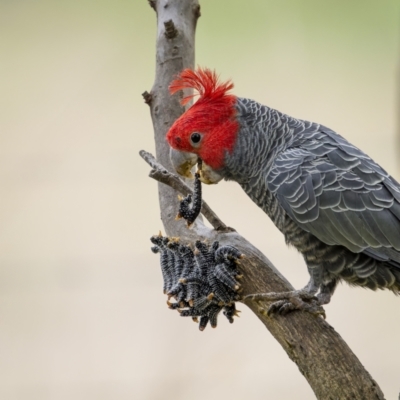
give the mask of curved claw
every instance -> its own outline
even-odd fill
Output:
[[[295,310],[306,311],[316,316],[322,315],[325,320],[326,316],[325,311],[319,302],[319,299],[313,294],[304,290],[300,290],[296,291],[275,293],[263,293],[248,295],[243,299],[255,300],[258,304],[261,300],[268,301],[274,301],[270,305],[267,311],[268,316],[275,314],[285,315],[290,312]]]
[[[293,311],[296,309],[294,305],[289,301],[285,300],[280,300],[273,303],[268,307],[267,314],[269,316],[276,313],[282,315],[286,315],[288,312]]]
[[[326,314],[324,308],[317,303],[314,300],[312,304],[305,302],[299,298],[293,298],[286,300],[280,300],[273,303],[268,307],[267,315],[270,316],[273,314],[285,315],[292,311],[296,311],[296,310],[309,312],[311,314],[315,316],[321,316],[326,320]]]

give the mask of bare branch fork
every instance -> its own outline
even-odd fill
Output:
[[[247,256],[240,262],[240,268],[244,276],[242,283],[243,295],[254,293],[283,292],[294,290],[290,284],[263,254],[244,238],[223,223],[207,204],[203,204],[202,213],[214,229],[207,228],[200,217],[196,220],[191,229],[187,229],[186,224],[175,220],[178,210],[177,192],[187,195],[192,191],[181,179],[174,174],[169,158],[169,148],[165,138],[165,134],[174,121],[185,111],[176,96],[171,97],[167,88],[175,76],[185,68],[194,68],[194,48],[196,23],[200,15],[200,7],[197,0],[150,0],[150,4],[157,14],[156,75],[152,91],[142,94],[150,108],[154,129],[157,161],[150,153],[141,150],[140,154],[151,167],[150,176],[159,182],[159,195],[161,218],[167,235],[178,237],[187,242],[192,242],[197,239],[218,240],[222,245],[231,244]],[[296,363],[300,371],[304,375],[318,399],[384,399],[383,393],[352,351],[335,330],[324,320],[305,312],[295,312],[283,317],[279,316],[269,317],[262,303],[246,299],[246,303],[280,344],[292,361]]]

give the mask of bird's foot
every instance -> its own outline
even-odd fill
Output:
[[[316,316],[322,315],[325,320],[326,316],[325,311],[319,302],[318,298],[312,294],[304,290],[297,290],[294,291],[275,293],[276,292],[255,294],[246,296],[244,300],[248,299],[257,301],[261,308],[265,311],[260,303],[262,301],[272,301],[265,313],[269,316],[276,314],[284,315],[294,310],[306,311]]]

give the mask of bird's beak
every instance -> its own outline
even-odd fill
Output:
[[[191,171],[192,167],[197,164],[198,159],[197,155],[192,153],[181,151],[171,148],[170,151],[170,156],[171,162],[175,170],[181,175],[187,178],[193,179],[194,177]]]
[[[201,181],[206,184],[215,184],[219,182],[223,177],[220,175],[206,164],[205,165],[204,160],[201,164],[201,169],[198,171],[200,176],[200,181]]]
[[[199,161],[198,155],[192,153],[181,151],[171,148],[170,151],[170,156],[171,162],[175,170],[181,175],[187,178],[192,179],[194,178],[193,174],[191,170]],[[212,169],[206,164],[202,160],[201,165],[199,162],[199,168],[198,172],[200,176],[200,181],[206,184],[215,184],[219,182],[223,177],[216,172]]]

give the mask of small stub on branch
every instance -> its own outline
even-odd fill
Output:
[[[142,97],[143,97],[146,104],[150,105],[152,101],[152,95],[148,92],[146,91],[142,93]]]
[[[168,39],[172,39],[176,37],[178,34],[178,32],[173,21],[171,20],[167,20],[169,21],[164,22],[165,30],[165,35]]]
[[[196,4],[193,8],[194,10],[194,14],[196,19],[197,19],[201,16],[200,5]]]
[[[151,8],[153,8],[156,12],[156,1],[154,0],[148,0],[148,2]]]

